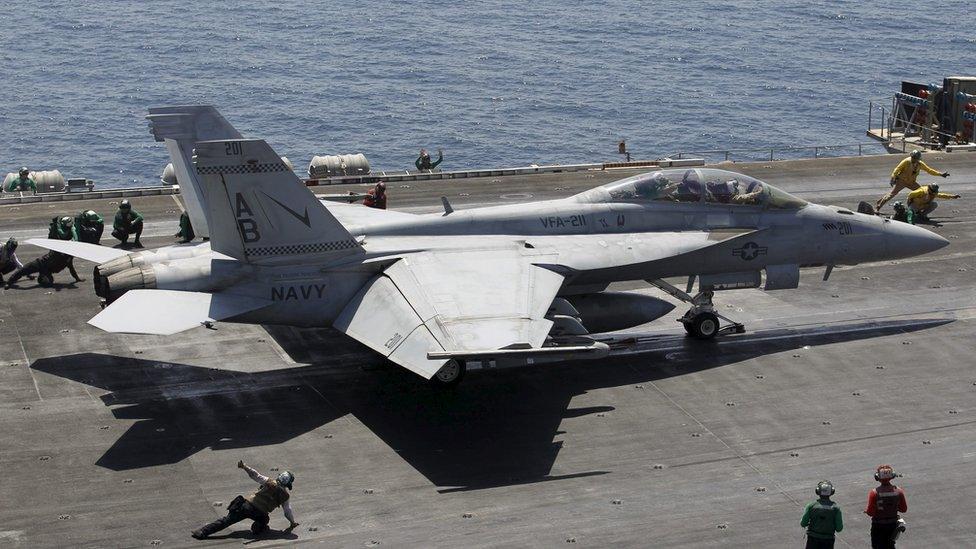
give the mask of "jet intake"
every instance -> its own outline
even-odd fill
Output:
[[[576,295],[564,297],[577,309],[582,324],[589,333],[603,333],[632,328],[652,321],[665,315],[674,309],[675,305],[667,301],[648,295],[625,292],[599,292],[599,293]]]

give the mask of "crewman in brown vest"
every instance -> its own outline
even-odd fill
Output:
[[[257,491],[247,497],[239,495],[227,506],[228,514],[224,517],[218,519],[197,530],[193,531],[191,535],[197,539],[204,539],[217,532],[245,519],[249,518],[254,521],[251,526],[252,533],[256,535],[260,534],[266,530],[270,519],[269,514],[280,506],[285,516],[289,520],[290,524],[286,531],[290,531],[298,526],[288,502],[289,495],[294,479],[294,475],[287,471],[281,472],[274,480],[262,475],[247,465],[242,461],[238,461],[238,467],[245,470],[252,480],[260,485]]]
[[[874,478],[881,484],[869,492],[867,507],[864,512],[872,518],[871,537],[872,549],[894,549],[896,541],[901,532],[905,532],[905,524],[898,514],[907,512],[907,501],[904,490],[892,484],[892,480],[897,476],[891,465],[884,464],[877,467]]]

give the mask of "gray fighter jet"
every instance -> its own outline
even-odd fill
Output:
[[[157,139],[166,142],[192,212],[206,223],[209,243],[134,253],[79,243],[38,239],[30,242],[101,263],[96,269],[96,291],[108,305],[89,322],[105,331],[168,335],[217,321],[335,328],[402,366],[440,386],[459,382],[468,365],[481,366],[509,357],[529,362],[604,357],[609,347],[593,336],[653,321],[674,309],[670,302],[647,295],[605,291],[612,282],[646,280],[691,306],[680,320],[691,336],[706,340],[721,333],[745,331],[743,326],[719,314],[712,305],[713,291],[761,287],[768,291],[797,288],[801,267],[824,266],[825,280],[833,266],[910,257],[941,249],[948,241],[923,228],[841,208],[811,204],[750,176],[717,169],[666,169],[629,177],[564,199],[454,211],[445,199],[443,213],[416,215],[317,200],[264,140],[242,139],[212,107],[176,107],[151,110],[150,125]],[[689,278],[684,292],[663,280],[680,276]]]

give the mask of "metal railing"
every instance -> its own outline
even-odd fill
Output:
[[[832,156],[845,156],[841,154],[828,154],[837,151],[851,153],[846,156],[851,156],[856,151],[856,156],[862,156],[866,154],[885,154],[883,148],[879,142],[874,141],[870,142],[846,144],[787,146],[751,148],[704,150],[700,151],[683,151],[675,153],[666,158],[681,159],[688,155],[709,159],[721,156],[725,161],[748,160],[761,160],[765,161],[788,160],[803,158],[816,158]]]

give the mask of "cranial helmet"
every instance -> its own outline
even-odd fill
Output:
[[[84,212],[84,217],[87,221],[91,221],[92,222],[97,220],[98,216],[96,212],[92,210],[87,210],[89,211]]]
[[[939,185],[935,184],[933,184],[928,186],[928,190],[929,194],[937,194],[939,191]]]
[[[6,243],[5,245],[11,252],[17,249],[18,243],[17,239],[14,237],[10,237]]]
[[[874,476],[875,480],[880,481],[884,481],[893,479],[897,476],[893,469],[891,465],[886,464],[882,464],[877,467],[876,472]]]
[[[120,209],[127,210],[131,208],[131,204],[130,204],[129,200],[125,199],[127,200],[122,200],[119,206]]]
[[[384,191],[386,190],[386,183],[382,181],[379,181],[376,185],[377,188]]]
[[[73,226],[73,218],[69,216],[64,216],[59,219],[61,225],[68,227]]]
[[[29,175],[30,170],[26,167],[22,167],[19,171],[19,175],[23,177]]]
[[[832,484],[829,480],[823,480],[818,483],[816,487],[815,492],[818,496],[826,498],[831,496],[836,492]]]
[[[915,150],[911,152],[910,156],[911,160],[915,161],[919,161],[921,159],[922,153],[920,150]]]
[[[283,471],[277,476],[276,480],[278,484],[287,488],[291,490],[294,480],[294,474],[288,471]]]

